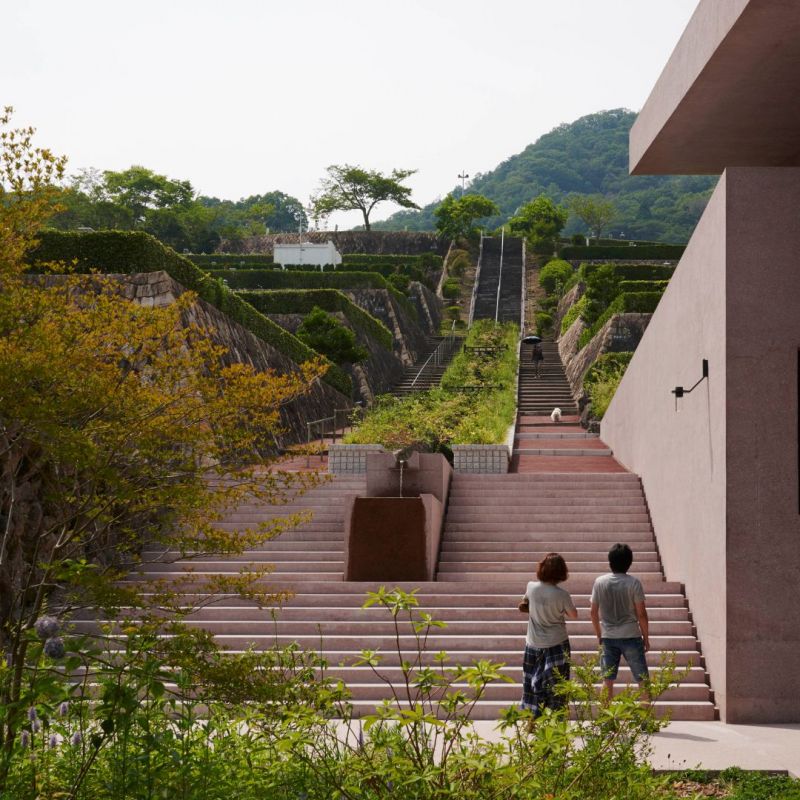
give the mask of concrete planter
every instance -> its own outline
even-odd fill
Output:
[[[329,448],[328,463],[328,472],[334,474],[366,474],[367,453],[385,453],[383,446],[376,444],[359,445],[337,444],[331,444]]]
[[[454,471],[458,473],[506,474],[509,470],[510,452],[507,444],[494,444],[492,445],[456,445],[452,447],[454,458]]]

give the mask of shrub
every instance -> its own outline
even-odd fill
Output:
[[[583,313],[586,307],[587,301],[585,295],[570,307],[562,319],[561,324],[561,335],[565,334],[574,323]]]
[[[564,259],[573,260],[580,260],[584,259],[595,260],[611,259],[624,260],[680,260],[685,250],[686,245],[656,244],[635,245],[626,244],[622,245],[598,245],[584,246],[570,245],[562,248],[561,255]]]
[[[108,274],[164,271],[178,283],[221,311],[280,352],[299,364],[312,359],[316,354],[296,337],[269,320],[219,282],[187,260],[146,233],[126,231],[106,231],[87,233],[46,231],[39,236],[39,244],[28,253],[28,261],[35,269],[37,264],[55,262],[76,263],[75,268],[78,272],[100,271]],[[348,397],[352,391],[352,384],[348,375],[332,364],[324,377],[325,381]]]
[[[579,233],[574,233],[571,238],[571,244],[577,246],[586,246],[586,238],[585,234]],[[563,254],[563,247],[562,249],[562,256]]]
[[[582,332],[579,341],[579,348],[583,348],[599,332],[612,316],[623,313],[653,313],[656,308],[661,297],[661,293],[620,294],[612,302],[605,311],[592,325]]]
[[[269,254],[187,254],[186,258],[199,267],[205,270],[212,269],[256,269],[271,268],[275,266],[273,256]]]
[[[460,292],[460,282],[455,279],[448,279],[443,283],[442,290],[442,295],[447,299],[454,299],[458,297]]]
[[[535,314],[535,324],[536,332],[539,336],[543,336],[551,332],[553,325],[553,318],[551,314],[543,311],[537,311]]]
[[[388,285],[385,278],[378,273],[362,272],[310,272],[290,270],[265,270],[254,269],[243,271],[208,271],[209,276],[223,280],[232,289],[321,289],[325,288],[346,290],[363,288],[374,289],[387,289]]]
[[[458,277],[461,277],[472,263],[468,252],[464,250],[454,249],[451,253],[448,263],[448,274]]]
[[[568,262],[558,259],[553,259],[543,266],[539,272],[539,282],[548,294],[552,294],[561,295],[567,282],[572,276],[574,271],[572,267]]]
[[[461,307],[457,305],[453,305],[446,308],[446,312],[448,319],[455,321],[459,321],[461,318]]]
[[[586,288],[585,294],[586,302],[582,315],[583,319],[588,325],[592,325],[604,312],[619,293],[619,282],[613,264],[606,264],[590,272],[585,276]]]
[[[341,312],[355,328],[390,351],[393,344],[393,336],[383,323],[355,304],[341,291],[333,289],[312,289],[310,290],[261,290],[236,292],[239,296],[263,314],[308,314],[317,306],[328,312]]]
[[[298,329],[297,334],[300,339],[310,347],[325,355],[332,361],[338,364],[359,362],[368,357],[368,351],[364,348],[357,345],[354,332],[345,326],[335,318],[316,305],[306,317]]]
[[[404,293],[408,292],[410,282],[410,278],[406,275],[396,273],[388,276],[387,283],[398,291]]]
[[[674,271],[674,267],[670,265],[624,264],[612,264],[616,277],[620,280],[669,280]],[[606,264],[593,264],[583,263],[580,268],[581,277],[585,280],[594,271],[608,265]]]
[[[620,291],[629,293],[648,292],[663,292],[668,285],[669,280],[622,280],[619,285]]]
[[[587,371],[583,381],[583,387],[592,402],[592,413],[595,418],[602,419],[620,383],[633,354],[632,352],[619,352],[615,353],[606,353],[600,356]]]

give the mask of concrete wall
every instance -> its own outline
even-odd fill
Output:
[[[800,250],[800,169],[732,168],[723,176],[655,313],[602,424],[601,435],[624,465],[642,476],[667,578],[684,582],[723,720],[740,723],[800,721],[800,600],[795,589],[800,581],[800,517],[798,513],[798,348],[800,344],[800,272],[796,264]],[[677,384],[688,388],[700,377],[702,358],[709,359],[710,378],[676,404],[671,391]]]

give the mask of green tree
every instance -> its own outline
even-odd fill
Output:
[[[478,230],[475,224],[476,220],[499,214],[499,209],[494,202],[482,195],[470,194],[456,199],[451,192],[434,211],[437,229],[442,236],[451,239],[465,238],[470,239],[478,235]]]
[[[419,208],[411,199],[411,188],[402,185],[403,181],[416,172],[415,170],[394,169],[389,176],[379,172],[345,164],[346,165],[332,165],[327,168],[327,177],[322,180],[318,194],[312,197],[312,203],[315,215],[324,218],[336,211],[360,210],[363,216],[365,229],[370,230],[369,215],[379,202],[391,201],[407,209]]]
[[[318,352],[323,354],[336,364],[355,363],[364,360],[368,355],[368,351],[357,344],[354,332],[318,306],[314,306],[310,313],[306,316],[297,331],[298,338],[310,347]]]
[[[129,210],[137,224],[144,223],[147,211],[154,208],[185,207],[191,203],[194,197],[194,191],[189,181],[177,181],[158,174],[142,166],[135,165],[121,172],[107,171],[103,172],[105,194],[118,205]]]
[[[526,237],[531,247],[535,249],[554,248],[558,235],[568,220],[568,211],[561,206],[557,205],[548,197],[542,194],[533,200],[523,205],[509,221],[509,225],[512,232]]]
[[[569,199],[568,204],[571,211],[586,224],[592,237],[599,239],[618,213],[614,203],[601,195],[575,195]]]

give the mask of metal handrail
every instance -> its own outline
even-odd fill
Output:
[[[484,235],[482,230],[481,232],[480,243],[478,261],[476,267],[470,304],[470,309],[468,319],[468,325],[471,326],[473,322],[477,291],[480,278],[482,261]]]
[[[307,466],[310,466],[310,447],[312,442],[317,440],[324,441],[326,433],[326,424],[331,422],[330,434],[333,444],[336,440],[339,426],[340,415],[344,414],[344,423],[341,427],[346,429],[348,420],[352,420],[355,415],[364,413],[364,406],[359,402],[355,406],[335,409],[332,416],[330,416],[307,422]],[[319,427],[319,434],[316,436],[312,436],[312,429]]]
[[[434,359],[434,366],[441,366],[444,358],[452,355],[456,338],[455,333],[456,320],[452,322],[451,331],[428,357],[416,375],[409,388],[413,388],[431,360]]]
[[[504,238],[505,226],[501,230],[501,243],[500,256],[498,280],[496,303],[495,323],[498,323],[499,313],[499,308],[501,292],[503,269],[504,247]]]

